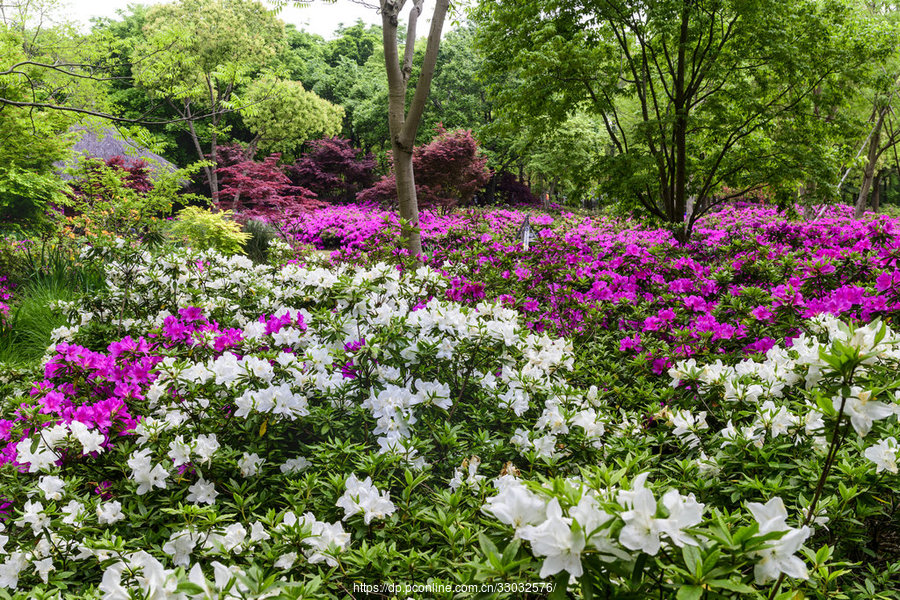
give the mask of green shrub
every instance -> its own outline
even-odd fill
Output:
[[[159,242],[161,219],[170,215],[174,204],[196,201],[201,197],[191,194],[180,194],[181,183],[204,164],[196,163],[186,168],[170,172],[160,171],[151,179],[148,167],[137,164],[129,166],[120,156],[108,161],[97,159],[84,159],[72,173],[74,178],[70,186],[70,192],[60,204],[67,210],[62,225],[62,234],[72,239],[83,237],[91,243],[114,243],[117,237],[134,237],[146,240],[151,244]]]
[[[0,237],[0,276],[6,277],[8,281],[14,285],[19,285],[25,277],[27,263],[24,248],[27,242],[8,237]]]
[[[251,219],[244,224],[243,231],[250,236],[246,243],[246,250],[247,256],[257,264],[266,263],[269,261],[270,245],[278,236],[278,231],[270,225],[260,220]]]
[[[170,226],[170,233],[172,237],[184,242],[189,246],[198,250],[215,250],[226,255],[243,254],[245,246],[251,235],[241,230],[240,225],[233,220],[231,211],[214,212],[194,206],[190,206],[179,212],[176,221]]]

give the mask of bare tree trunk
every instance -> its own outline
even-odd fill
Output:
[[[696,200],[696,196],[691,195],[687,199],[686,204],[685,221],[688,222],[690,221],[694,211],[694,207]]]
[[[881,186],[883,178],[884,173],[883,171],[879,171],[876,176],[873,183],[873,191],[871,203],[872,209],[875,213],[879,211],[881,195]]]
[[[190,105],[186,103],[184,115],[189,129],[189,133],[200,161],[205,159],[204,153],[191,115]],[[203,171],[206,176],[212,198],[214,202],[218,199],[218,189],[216,165],[209,166],[204,166]],[[213,149],[213,162],[215,162],[215,153],[216,149],[214,144]]]
[[[412,100],[407,111],[406,104],[407,89],[413,65],[417,21],[422,11],[423,0],[414,0],[410,13],[402,64],[400,60],[397,36],[399,14],[407,0],[380,0],[383,28],[383,42],[389,93],[388,117],[394,170],[396,181],[400,217],[405,223],[401,231],[401,236],[411,256],[418,257],[421,261],[422,250],[417,200],[412,161],[412,156],[416,134],[424,110],[435,68],[443,24],[449,5],[449,0],[437,0],[421,69]]]
[[[686,193],[687,177],[686,168],[687,154],[686,150],[687,140],[688,102],[685,89],[686,59],[686,49],[689,30],[689,3],[686,2],[682,8],[680,37],[679,41],[674,102],[675,118],[673,136],[675,160],[674,188],[673,192],[674,210],[673,221],[685,224],[691,219],[686,211]]]
[[[869,190],[874,178],[875,169],[879,153],[881,130],[888,111],[888,107],[884,107],[878,114],[878,118],[870,139],[865,170],[858,197],[855,206],[854,216],[858,219],[862,217],[865,211]]]

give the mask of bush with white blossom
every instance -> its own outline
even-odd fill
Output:
[[[572,341],[531,332],[517,312],[492,302],[465,305],[443,299],[448,280],[430,268],[402,269],[392,265],[255,265],[243,258],[176,250],[161,255],[123,250],[107,264],[108,290],[71,307],[71,325],[59,332],[34,382],[6,384],[0,429],[0,598],[353,598],[354,583],[429,582],[462,586],[552,581],[554,597],[790,598],[844,593],[841,575],[860,568],[851,546],[865,536],[865,520],[890,522],[898,469],[897,335],[882,322],[855,328],[828,316],[808,320],[800,336],[743,362],[681,361],[673,367],[662,405],[630,401],[621,391],[579,386]],[[498,588],[494,596],[537,597],[544,594]]]

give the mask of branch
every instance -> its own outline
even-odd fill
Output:
[[[604,122],[605,127],[612,141],[620,153],[623,153],[625,150],[619,140],[607,116],[607,112],[603,106],[600,103],[591,85],[589,80],[585,79],[583,81],[594,103],[600,109],[601,116]],[[615,109],[610,105],[615,115]]]
[[[828,72],[817,79],[794,99],[767,117],[761,112],[776,105],[778,101],[797,87],[793,83],[763,106],[762,109],[751,115],[736,129],[729,135],[717,157],[700,190],[697,197],[705,197],[714,184],[714,176],[725,155],[737,142],[794,107],[832,73]],[[757,123],[751,126],[755,119],[760,119]]]
[[[404,146],[411,146],[414,142],[415,134],[424,111],[426,99],[429,93],[437,59],[443,22],[449,7],[449,0],[437,0],[435,7],[423,62],[419,77],[416,86],[414,96],[399,136],[400,143]]]
[[[114,122],[147,125],[162,125],[186,121],[189,119],[184,118],[156,121],[148,121],[140,118],[136,119],[130,119],[119,117],[106,113],[73,107],[69,107],[46,103],[34,102],[19,102],[0,97],[0,104],[24,108],[43,108],[88,115],[103,118]],[[205,114],[194,119],[201,119],[232,112],[231,110],[224,110]]]
[[[417,20],[422,11],[423,0],[413,0],[413,5],[410,11],[406,41],[405,39],[403,65],[401,70],[403,77],[404,84],[407,83],[411,75],[413,65],[415,50],[416,32]]]
[[[68,76],[99,81],[111,81],[130,78],[126,77],[98,77],[92,74],[82,74],[66,70],[62,67],[73,67],[96,68],[95,65],[72,63],[64,63],[50,64],[33,61],[22,61],[13,65],[5,71],[0,71],[0,76],[15,74],[26,75],[16,69],[20,67],[28,65],[44,68],[60,72]]]

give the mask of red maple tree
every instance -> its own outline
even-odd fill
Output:
[[[371,153],[363,154],[362,150],[353,147],[347,138],[331,137],[308,142],[309,152],[287,168],[286,172],[294,185],[304,187],[316,193],[319,199],[339,203],[348,203],[353,201],[358,193],[372,184],[374,177],[375,159]]]
[[[231,210],[241,219],[257,218],[273,224],[328,205],[317,198],[316,194],[305,187],[294,185],[284,171],[284,166],[278,165],[281,155],[275,152],[261,161],[250,160],[245,158],[227,166],[221,166],[217,168],[220,183],[219,194],[215,204],[222,210]]]
[[[437,125],[435,138],[426,145],[415,147],[413,155],[413,165],[415,177],[417,198],[420,207],[444,210],[450,210],[455,206],[468,204],[478,190],[482,188],[490,178],[491,172],[486,166],[487,158],[478,154],[477,142],[470,130],[446,131],[442,125]],[[357,201],[395,204],[397,200],[396,181],[392,173],[384,177],[371,188],[364,190],[357,195]]]

